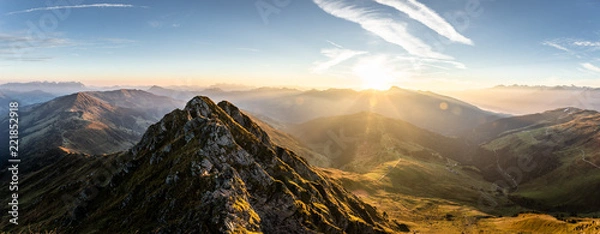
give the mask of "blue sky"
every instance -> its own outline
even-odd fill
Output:
[[[409,88],[429,90],[478,88],[504,84],[600,86],[600,8],[600,2],[592,0],[553,1],[531,0],[445,0],[255,0],[130,1],[53,0],[47,1],[0,0],[0,82],[45,80],[54,81],[79,81],[93,85],[208,85],[216,83],[236,83],[257,86],[337,87],[362,89],[371,88],[384,89],[392,85]]]

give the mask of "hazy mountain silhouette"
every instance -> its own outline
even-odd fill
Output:
[[[357,91],[346,89],[333,89],[321,91],[316,90],[304,91],[292,89],[284,89],[264,88],[245,91],[236,91],[228,92],[216,89],[197,91],[178,91],[155,87],[148,91],[158,94],[177,98],[183,96],[203,94],[212,98],[229,100],[238,104],[242,109],[269,117],[283,123],[302,123],[316,118],[323,117],[350,114],[365,111],[375,112],[391,118],[401,119],[423,128],[447,135],[455,135],[472,127],[505,116],[485,111],[467,103],[448,97],[429,92],[405,90],[395,87],[385,91]]]
[[[27,82],[21,83],[17,82],[1,84],[0,89],[5,89],[14,91],[21,92],[42,91],[53,95],[58,96],[79,92],[92,90],[83,84],[79,82],[51,82],[45,81],[43,82]]]
[[[600,89],[596,88],[569,86],[522,86],[514,85],[512,86],[499,86],[492,88],[477,90],[471,90],[444,92],[444,94],[452,96],[473,104],[485,109],[503,113],[516,114],[520,115],[537,113],[549,110],[571,106],[582,109],[588,109],[600,111]]]

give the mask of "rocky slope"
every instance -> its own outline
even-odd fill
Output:
[[[24,191],[44,191],[36,197],[27,198],[34,201],[31,205],[26,203],[24,210],[34,209],[36,216],[25,215],[23,222],[35,227],[69,233],[250,233],[391,233],[398,225],[385,220],[376,209],[362,202],[339,185],[309,165],[294,153],[272,143],[269,136],[249,118],[228,102],[222,102],[217,105],[205,97],[196,97],[189,102],[184,109],[171,112],[159,122],[149,127],[140,142],[128,152],[108,156],[84,158],[78,155],[69,155],[53,165],[48,166],[24,180],[28,186]],[[62,185],[57,188],[55,181],[59,179]],[[60,198],[65,204],[61,205],[56,202]]]

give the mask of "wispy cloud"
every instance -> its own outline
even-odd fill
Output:
[[[4,60],[11,61],[30,62],[41,62],[51,60],[54,58],[52,57],[46,56],[36,57],[24,56],[20,56],[18,57],[0,57],[1,58]]]
[[[600,49],[600,41],[593,42],[591,41],[575,41],[572,43],[574,46],[585,47],[590,47],[596,49]]]
[[[65,38],[54,37],[58,35],[48,34],[46,38],[38,38],[27,36],[22,33],[5,34],[5,33],[0,35],[0,60],[27,62],[32,62],[47,61],[53,59],[53,57],[40,55],[39,50],[50,48],[65,47],[77,44]]]
[[[39,48],[53,48],[73,45],[76,44],[67,39],[58,37],[54,35],[49,34],[44,38],[39,38],[27,36],[23,35],[23,33],[16,33],[12,34],[0,33],[0,49],[9,49],[14,51],[19,50]]]
[[[10,15],[17,14],[34,12],[39,11],[49,11],[53,10],[70,9],[91,8],[128,8],[139,7],[134,5],[126,4],[117,4],[103,3],[99,3],[97,4],[76,5],[66,6],[56,6],[46,7],[32,8],[25,10],[6,13],[6,15]],[[146,8],[148,7],[142,6],[138,6],[142,8]]]
[[[330,59],[326,61],[316,62],[315,67],[311,70],[315,73],[320,73],[326,71],[330,68],[352,58],[359,55],[365,54],[368,52],[361,51],[357,51],[336,47],[338,48],[324,49],[321,50],[321,54],[322,54]]]
[[[554,42],[546,41],[541,44],[547,46],[549,46],[566,52],[570,52],[572,51],[568,49],[563,46],[560,45]]]
[[[406,23],[396,21],[393,19],[369,10],[349,5],[339,1],[325,0],[313,0],[318,6],[326,12],[336,17],[350,21],[358,24],[364,29],[376,35],[386,41],[397,45],[403,48],[409,53],[416,56],[423,57],[449,60],[454,58],[450,56],[433,51],[431,47],[419,39],[410,34],[407,29]]]
[[[342,48],[344,47],[336,43],[329,40],[326,40],[328,43],[338,48]]]
[[[376,3],[392,7],[406,14],[411,18],[423,24],[439,34],[451,40],[452,41],[470,45],[473,45],[472,40],[464,36],[455,30],[455,28],[438,14],[436,12],[425,5],[415,0],[375,0]]]
[[[598,67],[590,63],[582,63],[581,66],[587,70],[595,72],[600,73],[600,67]]]
[[[465,64],[459,62],[446,60],[441,60],[424,58],[420,58],[419,61],[425,64],[431,64],[428,66],[438,68],[445,70],[449,70],[449,68],[443,65],[450,65],[455,68],[463,70],[467,68]]]

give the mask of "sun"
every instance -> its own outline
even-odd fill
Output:
[[[356,76],[360,77],[361,81],[361,89],[368,90],[368,89],[381,90],[388,90],[392,85],[394,78],[393,70],[386,66],[381,59],[373,59],[365,60],[360,62],[354,67],[353,71]]]

